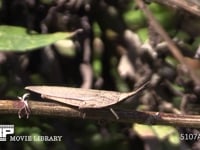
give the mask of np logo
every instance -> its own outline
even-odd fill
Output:
[[[14,125],[0,125],[0,141],[6,141],[6,139],[7,135],[15,133],[14,132]]]

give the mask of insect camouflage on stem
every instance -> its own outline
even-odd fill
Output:
[[[69,105],[77,107],[81,109],[90,108],[101,108],[108,107],[123,101],[130,97],[135,95],[144,89],[148,84],[148,82],[147,82],[140,87],[134,91],[126,93],[122,93],[113,91],[95,90],[90,89],[72,88],[67,87],[49,86],[31,86],[25,87],[25,89],[41,94],[41,97],[63,103]]]

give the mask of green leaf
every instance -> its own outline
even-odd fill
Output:
[[[58,32],[50,34],[40,34],[33,32],[35,33],[28,33],[26,28],[19,27],[13,26],[2,25],[1,27],[0,25],[0,51],[9,51],[22,52],[31,50],[49,45],[59,40],[71,37],[74,33],[64,32]]]
[[[172,127],[173,126],[161,125],[153,125],[155,126],[148,125],[138,124],[134,124],[133,128],[136,133],[141,137],[143,138],[148,137],[156,137],[162,142],[175,146],[179,146],[180,144],[180,139],[179,134],[176,128]]]

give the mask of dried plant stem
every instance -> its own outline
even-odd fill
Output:
[[[132,110],[125,110],[114,108],[115,113],[119,116],[119,119],[115,119],[117,118],[112,114],[108,108],[100,109],[93,109],[83,110],[72,108],[62,104],[59,103],[47,102],[30,101],[32,100],[28,101],[31,111],[31,113],[30,120],[32,115],[42,116],[49,117],[53,117],[58,118],[56,117],[77,118],[82,119],[103,120],[117,122],[131,123],[136,122],[134,123],[149,124],[153,124],[170,125],[178,127],[187,127],[200,128],[200,116],[198,115],[180,115],[167,113],[149,112],[143,112]],[[16,114],[16,117],[19,109],[15,105],[20,101],[18,100],[0,100],[0,115],[9,114]]]

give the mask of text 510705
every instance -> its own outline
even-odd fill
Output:
[[[200,138],[200,134],[190,133],[181,133],[180,136],[180,140],[199,140]]]

